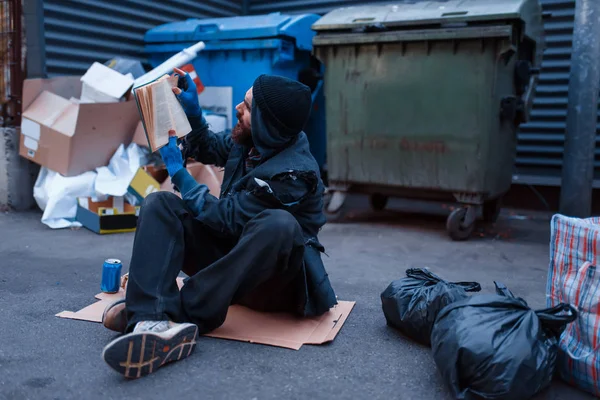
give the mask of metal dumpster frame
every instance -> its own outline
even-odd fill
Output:
[[[453,240],[466,240],[473,232],[478,212],[482,208],[484,221],[495,222],[501,207],[501,198],[510,188],[516,148],[518,125],[528,120],[542,57],[542,11],[538,0],[510,0],[512,7],[480,9],[480,5],[492,4],[491,0],[478,0],[472,15],[461,10],[469,1],[453,1],[440,3],[355,7],[333,11],[312,26],[317,33],[313,40],[313,52],[325,65],[325,82],[329,189],[330,194],[325,210],[330,220],[337,220],[345,213],[344,200],[348,192],[370,194],[373,209],[384,209],[390,196],[457,201],[463,205],[448,216],[447,229]],[[425,18],[415,17],[415,12],[428,8]],[[439,16],[432,12],[432,5],[440,4]],[[411,18],[396,17],[403,12]],[[465,98],[452,95],[463,92]],[[458,71],[470,71],[461,76]]]

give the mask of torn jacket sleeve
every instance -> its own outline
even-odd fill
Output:
[[[227,236],[240,237],[247,222],[263,211],[270,209],[283,209],[291,212],[300,204],[302,199],[312,190],[310,186],[306,181],[298,180],[281,188],[281,196],[274,192],[269,183],[265,181],[256,180],[245,190],[229,196],[219,199],[209,194],[208,187],[198,184],[186,170],[182,169],[172,178],[182,194],[182,198],[193,212],[196,219],[215,231]],[[286,200],[293,200],[291,203]],[[273,186],[277,187],[277,182]]]
[[[224,167],[226,163],[233,144],[230,134],[224,133],[213,133],[203,116],[197,117],[188,117],[192,130],[186,137],[186,157],[192,157],[203,164],[210,165],[215,165],[219,167]]]

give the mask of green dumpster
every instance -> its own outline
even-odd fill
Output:
[[[370,193],[373,208],[384,209],[389,196],[435,199],[454,199],[462,205],[451,214],[447,222],[448,233],[455,240],[466,240],[473,230],[481,208],[484,220],[495,221],[500,210],[501,199],[511,185],[519,124],[528,120],[542,59],[543,45],[542,9],[537,0],[453,0],[442,2],[431,1],[409,4],[351,7],[335,10],[321,18],[311,27],[318,33],[313,39],[314,54],[325,64],[325,81],[328,171],[330,198],[326,205],[326,214],[332,219],[344,212],[347,192]]]

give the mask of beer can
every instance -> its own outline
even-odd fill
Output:
[[[116,293],[119,291],[122,265],[121,261],[117,259],[106,259],[103,264],[101,287],[101,291],[105,293]]]

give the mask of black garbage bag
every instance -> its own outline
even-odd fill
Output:
[[[431,338],[434,359],[447,385],[456,399],[501,399],[512,400],[529,399],[550,385],[553,376],[558,352],[558,338],[566,326],[577,318],[577,310],[570,305],[561,304],[553,308],[533,311],[523,299],[515,297],[503,284],[495,282],[497,294],[478,295],[450,304],[439,313],[432,331]]]
[[[452,283],[444,280],[427,270],[423,269],[407,269],[406,277],[392,282],[381,295],[382,307],[388,325],[395,327],[407,336],[420,343],[430,346],[430,335],[436,316],[444,307],[453,302],[467,297],[469,291],[481,291],[480,285],[475,282],[466,282]]]

